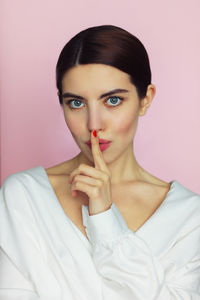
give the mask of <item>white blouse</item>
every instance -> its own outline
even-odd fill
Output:
[[[88,207],[82,204],[82,216],[88,239],[66,215],[59,202],[49,180],[45,169],[41,166],[13,174],[7,177],[2,186],[0,194],[0,300],[34,300],[38,299],[47,300],[152,300],[200,300],[200,196],[186,188],[177,181],[173,181],[170,189],[164,201],[149,219],[135,232],[130,230],[120,212],[114,203],[107,211],[95,215],[89,216]]]

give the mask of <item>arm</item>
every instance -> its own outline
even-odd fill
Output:
[[[186,265],[179,268],[174,265],[171,269],[165,271],[158,259],[152,253],[145,241],[138,237],[135,233],[128,229],[127,224],[115,205],[112,204],[110,209],[102,213],[90,216],[86,206],[82,206],[83,211],[83,222],[86,228],[87,235],[93,247],[93,259],[97,270],[102,280],[102,300],[112,299],[119,300],[123,299],[130,300],[196,300],[200,299],[200,253],[191,259]],[[198,232],[195,232],[195,236],[200,236],[198,227]]]
[[[15,174],[8,177],[4,182],[0,191],[0,276],[0,300],[16,300],[57,299],[60,292],[56,279],[49,265],[46,263],[40,231],[36,223],[31,203],[31,195],[29,191],[28,184],[25,180],[23,175],[15,175]]]
[[[6,254],[0,246],[0,300],[18,300],[16,299],[25,300],[35,300],[39,299],[39,297],[35,291],[32,285],[23,275]]]

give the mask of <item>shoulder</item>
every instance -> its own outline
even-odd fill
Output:
[[[32,198],[32,196],[37,194],[41,187],[45,185],[46,183],[45,171],[44,171],[43,167],[39,166],[32,168],[11,174],[11,175],[7,176],[2,185],[0,191],[0,199],[1,205],[6,205],[14,208],[18,206],[19,204],[24,205],[27,200]]]
[[[70,159],[72,160],[68,160],[55,165],[45,169],[45,170],[48,175],[48,176],[59,175],[68,175],[72,172],[75,167],[74,159]]]
[[[41,174],[41,170],[42,168],[41,166],[37,166],[37,167],[32,168],[17,172],[7,176],[3,183],[1,187],[1,189],[11,188],[15,188],[21,185],[21,186],[28,183],[32,179],[40,174]]]
[[[194,192],[179,182],[178,181],[174,181],[172,186],[168,194],[167,200],[166,203],[166,207],[169,213],[173,214],[174,218],[174,222],[181,225],[181,227],[185,230],[189,231],[196,227],[197,225],[199,228],[200,222],[200,195]]]
[[[0,220],[5,220],[4,224],[8,224],[6,220],[17,220],[20,215],[21,221],[23,217],[29,218],[29,222],[33,216],[32,210],[34,201],[38,198],[38,195],[42,197],[44,195],[40,192],[42,188],[42,176],[44,176],[44,171],[41,166],[33,168],[11,174],[4,181],[1,187],[0,192]]]
[[[192,203],[197,204],[195,205],[200,206],[200,195],[182,184],[178,181],[175,180],[173,183],[171,190],[170,188],[170,192],[171,198],[173,198],[177,201],[179,201],[179,203],[183,203],[185,205],[189,205]]]
[[[175,180],[174,193],[174,197],[177,201],[177,204],[181,205],[188,211],[188,215],[189,214],[195,215],[200,217],[200,195],[193,191],[187,187],[181,184],[180,182],[176,181]],[[200,218],[199,220],[199,225],[200,223]],[[188,216],[189,218],[189,215]]]
[[[75,167],[73,163],[71,162],[74,160],[69,160],[53,166],[52,166],[46,169],[45,170],[49,180],[55,191],[56,190],[60,190],[63,186],[63,184],[66,185],[66,181],[69,177],[71,172],[72,172]]]

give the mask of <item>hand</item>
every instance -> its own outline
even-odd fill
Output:
[[[99,138],[93,136],[93,132],[91,132],[91,147],[95,168],[85,164],[80,164],[78,168],[77,168],[70,174],[69,181],[71,185],[72,196],[77,196],[78,190],[82,192],[86,193],[89,198],[89,215],[93,215],[105,211],[110,208],[112,204],[111,195],[111,175],[109,169],[108,169],[104,160],[103,155],[100,149],[99,144]]]

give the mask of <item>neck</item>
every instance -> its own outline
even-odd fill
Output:
[[[131,181],[135,181],[144,180],[144,172],[145,172],[141,167],[136,160],[133,150],[133,144],[131,144],[122,155],[114,160],[107,163],[107,166],[111,174],[111,185],[115,185],[128,182]],[[87,164],[94,167],[94,163],[88,160],[82,152],[80,152],[76,158],[77,166],[83,163]]]

